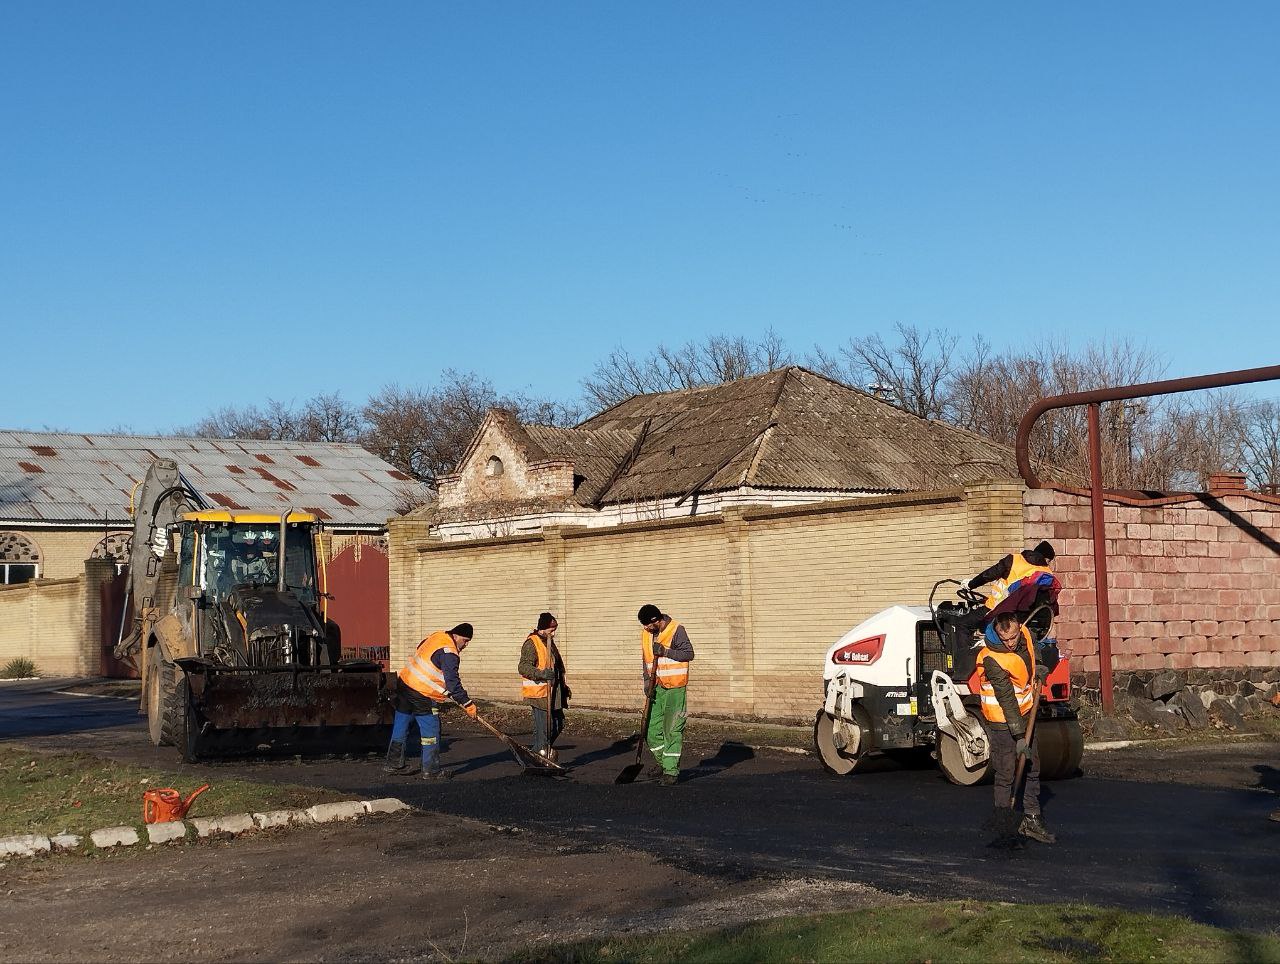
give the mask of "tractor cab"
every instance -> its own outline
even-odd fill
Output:
[[[316,519],[311,513],[291,512],[280,516],[225,510],[200,510],[182,514],[179,529],[179,598],[192,604],[188,618],[195,631],[196,656],[215,656],[219,662],[229,666],[316,665],[338,662],[326,625],[324,595],[317,578]]]

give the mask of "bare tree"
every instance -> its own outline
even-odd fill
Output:
[[[1254,486],[1272,494],[1280,494],[1280,401],[1272,399],[1254,403],[1245,413],[1244,434],[1242,440],[1242,466]]]
[[[339,392],[316,395],[304,404],[298,418],[299,435],[303,440],[353,443],[361,440],[367,429],[360,409],[342,399]]]
[[[500,395],[490,381],[476,374],[448,369],[437,385],[427,389],[387,385],[369,399],[361,414],[369,427],[364,439],[365,447],[401,470],[433,486],[439,476],[452,471],[489,410],[494,407],[511,409],[524,421],[546,424],[570,424],[577,419],[577,411],[555,402],[523,395]]]
[[[700,342],[691,341],[676,347],[661,345],[646,355],[637,357],[622,347],[614,349],[582,382],[585,403],[593,410],[602,410],[636,395],[709,386],[770,371],[792,363],[792,355],[781,338],[771,328],[758,338],[724,335],[712,336]]]
[[[888,343],[878,334],[852,339],[837,349],[835,355],[816,348],[811,364],[822,373],[868,390],[908,411],[925,418],[942,419],[949,415],[950,380],[958,362],[954,351],[959,337],[941,329],[926,331],[915,326],[900,323],[893,326],[897,336],[896,342]]]

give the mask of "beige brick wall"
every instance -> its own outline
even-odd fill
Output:
[[[561,619],[558,637],[578,705],[633,709],[640,706],[638,608],[652,601],[686,624],[697,653],[691,677],[690,704],[694,713],[793,720],[811,718],[820,696],[822,659],[828,646],[855,624],[894,602],[922,604],[936,578],[969,575],[1023,543],[1022,487],[1015,482],[947,492],[784,509],[765,509],[604,529],[553,530],[527,538],[443,543],[427,540],[425,526],[409,521],[391,523],[392,663],[400,666],[424,634],[465,619],[476,624],[477,638],[463,659],[463,680],[477,696],[516,699],[518,650],[538,611],[549,608]]]
[[[85,577],[54,580],[41,579],[20,586],[0,587],[0,666],[17,657],[25,657],[33,661],[42,675],[51,676],[83,675],[97,672],[96,654],[86,647]]]

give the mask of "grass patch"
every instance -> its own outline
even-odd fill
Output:
[[[207,781],[212,786],[195,801],[190,816],[217,816],[247,812],[304,807],[348,798],[336,791],[299,786],[257,783],[231,778],[193,766],[180,773],[109,761],[81,753],[42,753],[11,746],[0,746],[0,836],[29,833],[52,834],[67,832],[84,835],[98,828],[122,825],[143,826],[142,795],[146,789],[172,787],[185,796]]]
[[[1181,918],[1132,913],[1081,905],[1017,905],[966,901],[908,904],[818,916],[777,918],[727,930],[687,932],[525,949],[508,959],[512,961],[553,962],[752,962],[835,961],[1058,962],[1095,961],[1218,962],[1280,962],[1280,941],[1273,937],[1222,930]]]
[[[24,657],[17,657],[8,661],[0,670],[0,679],[24,679],[39,676],[37,668],[33,661]]]

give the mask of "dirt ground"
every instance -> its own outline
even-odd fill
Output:
[[[12,961],[226,961],[464,960],[496,958],[537,943],[713,924],[719,926],[788,913],[844,909],[884,902],[891,897],[859,884],[826,880],[708,877],[623,847],[588,847],[567,837],[413,812],[367,822],[274,833],[149,853],[120,854],[92,860],[63,857],[11,862],[0,870],[0,959]]]

